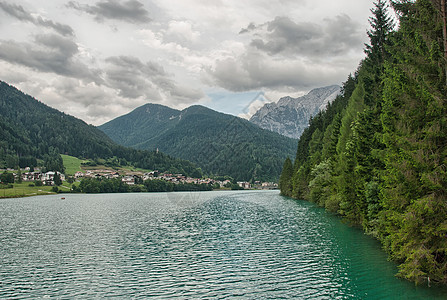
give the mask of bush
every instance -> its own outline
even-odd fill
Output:
[[[129,187],[130,191],[130,192],[135,193],[142,192],[146,192],[146,190],[144,186],[136,185],[131,186]]]
[[[237,184],[232,184],[231,186],[231,190],[243,190],[245,189]]]
[[[30,187],[35,187],[35,184],[31,183],[27,185]]]
[[[8,189],[13,188],[13,184],[0,184],[0,189]]]

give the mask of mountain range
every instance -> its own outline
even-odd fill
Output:
[[[319,112],[325,109],[327,104],[335,99],[337,95],[340,91],[341,87],[337,85],[333,85],[312,90],[306,95],[298,98],[286,97],[281,98],[277,103],[267,103],[250,118],[250,122],[254,123],[262,128],[281,134],[288,137],[298,139],[304,130],[309,124],[309,120]]]
[[[228,175],[238,180],[277,180],[281,171],[283,161],[286,157],[294,155],[298,141],[270,131],[262,129],[246,120],[234,116],[221,113],[199,105],[192,106],[181,111],[157,104],[146,104],[126,114],[98,127],[113,140],[122,145],[139,149],[158,150],[173,156],[188,160],[195,163],[202,168],[205,173],[217,175]]]
[[[296,151],[297,140],[263,129],[249,121],[230,115],[220,113],[199,105],[192,106],[181,111],[157,104],[146,104],[97,128],[71,116],[50,107],[0,80],[0,133],[2,137],[0,144],[0,166],[6,167],[27,166],[45,158],[50,153],[61,153],[83,158],[99,159],[111,159],[115,157],[123,164],[129,164],[147,169],[170,170],[182,173],[197,174],[201,172],[196,166],[209,175],[227,175],[238,180],[251,180],[276,181],[279,177],[283,161],[288,157],[293,157]],[[258,112],[258,116],[263,114],[266,120],[273,120],[275,108],[285,114],[287,107],[300,107],[304,112],[304,105],[309,104],[308,112],[322,109],[339,87],[334,86],[326,88],[313,90],[307,97],[302,97],[298,105],[294,103],[293,98],[283,98],[276,104],[267,105]],[[277,123],[281,122],[280,114],[277,113]],[[304,119],[308,113],[302,113]],[[266,113],[267,106],[271,109]]]
[[[83,121],[72,116],[68,115],[46,105],[5,82],[0,81],[0,168],[8,168],[37,166],[38,161],[47,160],[51,152],[57,155],[66,154],[82,158],[97,159],[111,159],[118,160],[123,166],[128,164],[145,169],[158,169],[159,171],[174,170],[180,173],[191,174],[199,174],[200,172],[195,165],[187,161],[171,157],[160,152],[150,151],[142,151],[124,147],[114,142],[101,131],[94,126],[87,124]]]

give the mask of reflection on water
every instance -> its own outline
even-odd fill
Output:
[[[280,197],[277,192],[224,192],[91,195],[66,195],[64,200],[55,196],[0,200],[0,298],[35,298],[48,296],[62,298],[93,298],[112,297],[135,298],[231,298],[370,299],[436,299],[446,295],[446,289],[419,287],[395,278],[396,266],[388,261],[379,244],[358,230],[342,224],[339,219],[309,203]]]

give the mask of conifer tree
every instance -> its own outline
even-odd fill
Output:
[[[58,172],[55,172],[54,179],[54,183],[56,186],[60,186],[62,183],[61,177],[60,176]]]
[[[441,15],[443,27],[443,36],[444,54],[445,66],[446,86],[447,84],[447,7],[446,0],[441,0],[441,4],[440,2],[441,8]]]
[[[383,125],[383,140],[386,146],[384,153],[386,169],[384,173],[382,190],[384,211],[380,213],[382,226],[379,231],[386,249],[390,252],[393,259],[401,263],[399,275],[410,280],[419,281],[427,278],[447,284],[447,242],[445,238],[447,234],[446,218],[447,210],[447,178],[445,168],[447,139],[445,132],[447,121],[447,101],[445,88],[443,62],[444,57],[440,43],[443,37],[441,25],[442,21],[439,17],[439,7],[433,0],[419,0],[415,2],[401,1],[393,3],[400,16],[400,29],[396,36],[396,42],[392,50],[394,60],[387,64],[385,69],[383,98],[384,102],[381,120]]]
[[[335,100],[326,111],[314,117],[300,139],[298,145],[293,178],[293,196],[311,200],[339,214],[352,223],[363,226],[366,232],[378,238],[393,260],[399,263],[399,276],[414,281],[430,279],[447,285],[447,178],[447,88],[444,78],[447,61],[445,57],[446,28],[445,21],[445,0],[392,0],[392,5],[399,18],[399,30],[393,32],[393,23],[387,12],[386,0],[377,0],[370,22],[372,28],[368,33],[370,41],[365,50],[367,56],[358,69],[349,94],[344,103],[343,96]]]
[[[387,54],[387,48],[390,33],[393,31],[394,25],[392,20],[388,13],[388,6],[384,0],[379,0],[373,4],[376,6],[371,10],[373,16],[369,18],[369,22],[372,28],[367,33],[370,40],[370,44],[365,44],[365,52],[372,61],[374,63],[378,64],[382,64]]]
[[[280,190],[282,195],[287,196],[291,196],[292,192],[292,184],[293,168],[291,160],[288,156],[286,160],[285,160],[284,164],[280,178],[279,183]]]

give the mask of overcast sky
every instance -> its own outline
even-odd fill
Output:
[[[367,39],[368,21],[373,0],[243,0],[95,0],[89,1],[49,0],[0,0],[0,78],[45,103],[94,125],[99,125],[146,103],[157,103],[180,109],[193,104],[200,104],[237,115],[245,114],[264,101],[276,101],[283,96],[299,96],[313,88],[342,83],[357,67],[364,55],[362,49]]]

